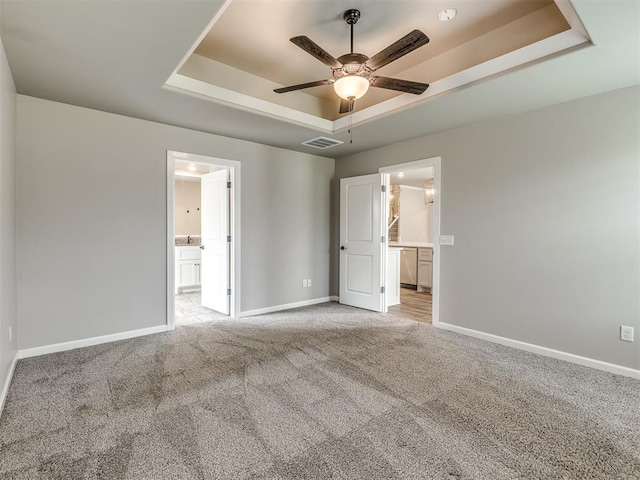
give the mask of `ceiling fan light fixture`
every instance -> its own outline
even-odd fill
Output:
[[[345,100],[355,100],[360,98],[365,95],[369,88],[370,84],[369,79],[356,75],[347,75],[334,82],[334,90],[338,96]]]

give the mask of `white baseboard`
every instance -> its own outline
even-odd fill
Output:
[[[159,326],[136,330],[129,331],[72,341],[19,350],[17,357],[20,359],[26,358],[64,351],[111,342],[168,331],[167,324]]]
[[[333,297],[323,297],[314,299],[268,307],[240,312],[236,317],[244,317],[276,312],[280,311],[323,303],[333,301]]]
[[[330,301],[337,302],[339,303],[339,296],[333,295],[335,296],[330,296]]]
[[[2,414],[8,393],[11,382],[17,362],[18,358],[17,352],[11,363],[10,368],[8,374],[3,383],[2,388],[0,391],[0,416]]]
[[[495,335],[455,325],[440,322],[433,325],[439,328],[503,345],[557,359],[584,366],[612,373],[640,379],[640,370],[609,363],[602,361],[532,344]]]

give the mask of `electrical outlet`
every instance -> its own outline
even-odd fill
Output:
[[[620,339],[624,341],[633,342],[634,342],[634,329],[633,327],[625,326],[621,326],[620,329]]]
[[[307,286],[310,287],[312,286],[312,281],[313,280],[309,279],[307,281]]]
[[[439,243],[440,245],[449,246],[453,246],[454,244],[454,236],[452,235],[440,235],[439,239]]]
[[[308,287],[307,286],[307,279],[303,279],[302,282],[303,289],[304,288]]]

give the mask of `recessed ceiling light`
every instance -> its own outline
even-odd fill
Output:
[[[192,171],[196,171],[196,166],[192,163],[193,164],[189,164],[188,169],[188,170]]]
[[[400,177],[400,178],[404,176],[404,174],[405,173],[402,172],[398,173],[398,177]]]
[[[453,8],[449,8],[442,10],[438,15],[438,19],[441,21],[448,21],[452,19],[457,15],[458,11],[457,9]]]

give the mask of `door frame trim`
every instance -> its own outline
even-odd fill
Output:
[[[231,293],[230,298],[230,317],[235,317],[240,313],[241,297],[241,280],[240,276],[241,254],[241,220],[240,216],[241,190],[241,161],[224,159],[215,157],[167,150],[167,217],[166,221],[167,243],[167,276],[166,280],[167,292],[167,318],[166,323],[169,330],[175,329],[175,248],[174,213],[175,187],[175,160],[209,164],[227,167],[231,184],[230,207],[230,236],[231,234],[229,268]]]
[[[440,322],[439,314],[440,284],[440,244],[439,246],[441,216],[440,215],[442,191],[441,173],[441,157],[438,156],[425,159],[382,167],[378,168],[378,172],[386,175],[385,181],[388,183],[390,173],[412,170],[421,168],[430,167],[434,167],[434,187],[435,191],[433,207],[433,272],[432,295],[432,325],[438,326]],[[388,204],[390,192],[390,188],[387,188],[385,193],[384,210],[388,209]],[[382,259],[383,269],[386,276],[387,266],[387,255],[385,254]],[[388,311],[386,296],[383,299],[384,312]],[[387,224],[388,212],[382,221]]]

